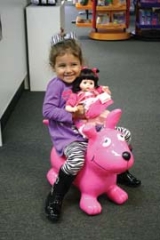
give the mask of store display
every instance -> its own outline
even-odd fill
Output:
[[[89,33],[90,38],[100,40],[122,40],[130,38],[131,34],[127,31],[128,26],[129,28],[129,16],[130,0],[88,0],[88,4],[84,6],[80,3],[76,3],[76,9],[79,10],[92,11],[92,15],[91,18],[89,18],[85,19],[79,16],[77,17],[76,21],[76,25],[79,27],[90,27],[94,29],[90,34]]]
[[[160,0],[135,0],[136,17],[135,28],[135,36],[145,38],[158,39],[156,38],[160,39]]]
[[[37,5],[44,6],[56,5],[57,1],[58,0],[31,0],[31,4]]]
[[[35,4],[36,5],[40,4],[40,1],[38,0],[31,0],[31,4]]]

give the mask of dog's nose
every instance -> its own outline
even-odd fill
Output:
[[[129,161],[131,157],[131,154],[130,153],[126,151],[127,152],[123,152],[122,155],[123,159],[127,161]]]

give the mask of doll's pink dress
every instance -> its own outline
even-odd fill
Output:
[[[75,124],[80,133],[83,135],[83,129],[86,124],[98,125],[103,125],[106,118],[107,118],[109,111],[106,110],[109,105],[113,103],[113,102],[110,95],[103,91],[102,87],[101,86],[96,89],[90,90],[92,91],[86,91],[88,92],[81,91],[77,93],[72,93],[66,104],[73,107],[78,105],[83,104],[85,111],[85,115],[87,119],[83,119],[75,120]],[[90,109],[92,109],[92,114],[90,114]],[[98,110],[98,115],[97,112],[97,108]]]

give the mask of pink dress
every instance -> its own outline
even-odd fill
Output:
[[[94,89],[91,91],[85,92],[81,91],[77,93],[72,93],[66,103],[67,107],[68,105],[73,107],[78,105],[83,104],[84,105],[85,113],[87,119],[83,119],[77,120],[75,122],[76,127],[77,127],[81,134],[83,134],[83,127],[87,124],[99,125],[103,125],[105,120],[106,119],[109,112],[105,109],[113,102],[111,99],[110,95],[109,95],[103,91],[102,87],[101,86],[96,89]],[[97,114],[97,108],[98,110],[100,109]],[[91,108],[93,110],[90,112]]]

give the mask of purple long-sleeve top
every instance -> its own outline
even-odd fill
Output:
[[[52,142],[56,150],[59,155],[63,155],[64,149],[66,146],[72,142],[77,141],[86,141],[79,133],[75,127],[73,123],[72,116],[72,114],[66,111],[65,108],[66,101],[67,101],[72,91],[71,90],[72,85],[71,84],[69,85],[62,81],[58,78],[56,77],[49,82],[45,95],[42,109],[43,115],[44,118],[49,120],[49,125],[48,127]]]

